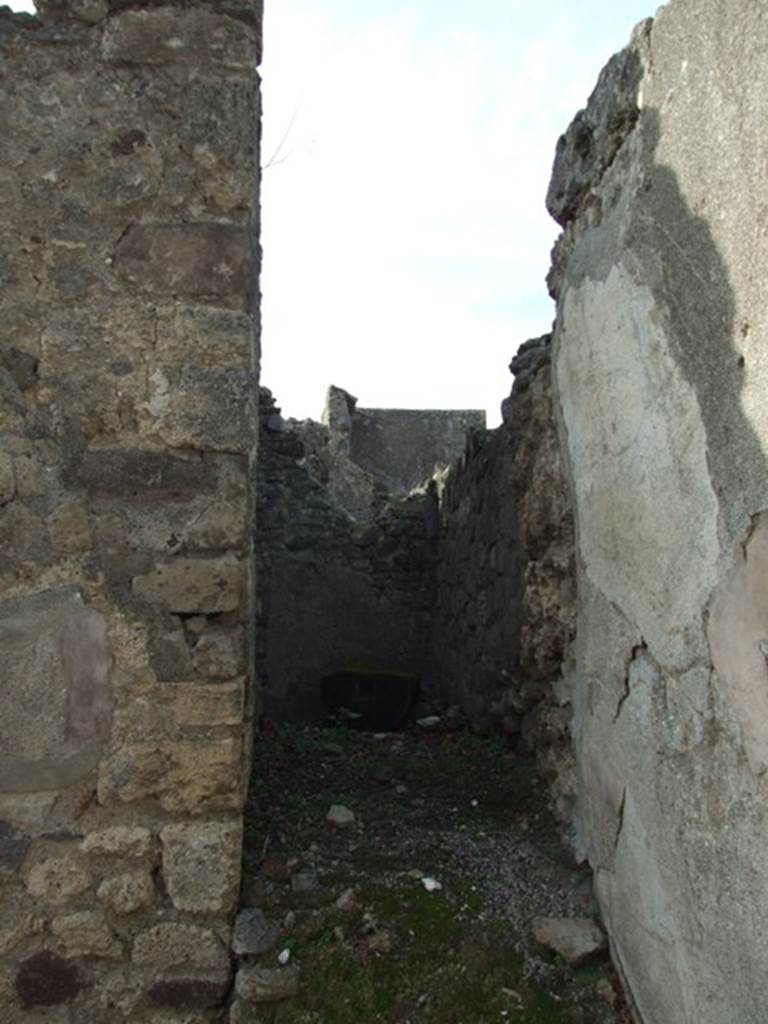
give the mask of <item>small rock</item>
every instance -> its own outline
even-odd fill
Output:
[[[296,914],[293,910],[289,910],[285,915],[283,922],[283,926],[285,930],[291,930],[294,926],[296,922]]]
[[[353,825],[356,819],[353,811],[343,805],[334,804],[330,807],[326,817],[326,821],[335,826],[341,828]]]
[[[367,946],[369,951],[374,953],[387,954],[391,952],[393,948],[393,940],[390,932],[386,930],[382,930],[376,932],[367,939]]]
[[[443,886],[439,881],[431,877],[426,876],[421,878],[421,881],[423,886],[427,892],[432,892],[442,890]]]
[[[305,869],[292,875],[291,880],[291,887],[294,892],[301,893],[308,893],[320,891],[322,887],[317,872],[310,869]]]
[[[407,872],[408,877],[410,877],[420,881],[424,877],[424,873],[422,870],[414,868]]]
[[[343,942],[345,938],[345,932],[343,926],[339,925],[334,927],[333,932],[334,938],[339,942]]]
[[[405,795],[408,791],[407,787],[403,784],[398,784],[395,788],[395,792],[400,795]]]
[[[277,941],[278,929],[276,925],[268,920],[263,911],[257,908],[250,908],[241,911],[237,916],[234,928],[232,942],[232,950],[237,956],[250,955],[259,955],[272,949]]]
[[[441,720],[440,716],[434,715],[430,715],[416,720],[417,725],[424,729],[432,729],[439,725]]]
[[[290,948],[286,947],[279,953],[278,957],[278,961],[280,965],[284,966],[288,964],[290,960],[291,956],[291,952]]]
[[[536,941],[557,953],[572,966],[577,966],[589,960],[606,949],[606,939],[600,928],[590,918],[556,918],[536,917],[533,922],[533,934]]]
[[[357,906],[357,901],[355,895],[355,890],[352,888],[348,888],[339,896],[335,902],[335,905],[337,909],[347,912],[354,910]]]

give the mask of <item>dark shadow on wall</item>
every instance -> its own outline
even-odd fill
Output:
[[[748,525],[747,510],[754,511],[763,504],[768,461],[761,442],[740,403],[748,369],[736,337],[747,338],[752,328],[746,320],[736,324],[736,302],[728,271],[706,219],[691,210],[671,167],[655,163],[661,128],[658,110],[643,109],[640,125],[646,166],[650,169],[628,236],[629,246],[640,259],[647,282],[667,320],[667,335],[671,341],[673,356],[696,393],[706,433],[709,470],[718,501],[727,544],[743,534]],[[708,197],[714,208],[729,197]]]

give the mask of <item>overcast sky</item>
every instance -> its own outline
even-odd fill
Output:
[[[549,330],[553,313],[544,282],[557,229],[543,207],[556,140],[587,97],[605,60],[627,42],[634,23],[654,13],[656,3],[638,0],[267,0],[265,24],[263,182],[263,382],[273,390],[286,415],[319,417],[327,385],[336,383],[357,395],[362,406],[487,408],[491,425],[498,422],[498,406],[512,382],[506,366],[521,341]]]

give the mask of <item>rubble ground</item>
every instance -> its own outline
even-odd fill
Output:
[[[300,967],[300,989],[295,997],[251,1006],[246,1020],[255,1024],[477,1024],[494,1021],[514,1024],[622,1024],[630,1020],[606,954],[576,969],[534,941],[531,931],[535,916],[590,918],[594,911],[590,875],[577,867],[564,848],[528,761],[505,749],[500,740],[441,725],[429,731],[415,725],[404,731],[377,736],[348,729],[267,725],[256,744],[253,789],[247,806],[243,907],[260,907],[269,930],[268,950],[242,960],[270,968]]]

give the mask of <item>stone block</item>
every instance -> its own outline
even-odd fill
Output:
[[[76,588],[66,587],[23,597],[0,606],[0,673],[5,681],[0,694],[0,791],[27,792],[51,790],[74,784],[87,775],[97,764],[110,730],[111,719],[110,654],[107,638],[107,622],[102,614],[86,606]]]
[[[184,728],[195,727],[236,726],[242,723],[244,718],[244,699],[245,679],[241,678],[233,682],[212,684],[179,683],[173,687],[172,713],[175,724]]]
[[[127,858],[145,857],[150,853],[152,840],[151,832],[144,827],[126,826],[115,826],[90,833],[82,842],[80,847],[83,852],[91,854]]]
[[[51,921],[51,929],[63,952],[64,956],[68,958],[86,956],[105,958],[120,958],[123,954],[122,945],[111,930],[103,914],[89,910],[56,917]]]
[[[185,366],[158,366],[149,376],[149,399],[145,407],[142,429],[160,438],[168,447],[247,454],[255,442],[255,377],[249,369]]]
[[[194,648],[194,664],[199,675],[210,678],[232,678],[243,671],[245,658],[243,629],[218,630],[211,629],[204,632]]]
[[[212,464],[198,457],[188,458],[147,451],[100,450],[86,452],[75,465],[70,475],[72,482],[82,485],[92,492],[112,494],[125,498],[138,498],[144,502],[157,498],[169,498],[174,495],[187,496],[210,492],[216,488],[216,477]]]
[[[270,1003],[297,996],[299,990],[300,971],[297,965],[279,968],[269,968],[248,966],[238,969],[235,981],[235,991],[238,998],[248,1003]]]
[[[246,530],[248,519],[248,513],[245,501],[224,504],[218,501],[195,517],[182,532],[182,543],[187,551],[210,550],[243,550],[246,540]]]
[[[92,546],[89,518],[85,508],[79,501],[69,501],[63,503],[48,517],[47,522],[48,529],[54,551],[63,554],[77,554],[90,550]]]
[[[165,922],[156,925],[138,934],[134,942],[132,956],[133,962],[140,966],[152,968],[156,973],[176,969],[210,968],[224,970],[229,970],[229,959],[226,949],[216,934],[209,929],[192,925]]]
[[[147,743],[138,743],[119,748],[101,764],[98,787],[99,800],[101,804],[128,803],[146,799],[156,799],[162,808],[172,813],[198,814],[215,809],[239,809],[241,797],[242,738],[237,736],[223,739],[211,740]]]
[[[15,871],[22,863],[29,849],[31,842],[30,837],[5,821],[0,821],[0,873],[4,871]]]
[[[81,895],[89,889],[91,884],[91,876],[85,866],[72,858],[66,856],[62,857],[49,857],[33,865],[27,873],[26,884],[28,892],[39,900],[55,905],[62,905],[72,898]]]
[[[250,239],[246,229],[232,225],[215,223],[196,224],[139,224],[132,226],[117,246],[113,267],[118,277],[152,295],[229,301],[247,305],[250,286]]]
[[[136,577],[133,581],[133,591],[147,600],[161,605],[176,614],[213,614],[235,611],[240,605],[244,583],[244,565],[233,557],[222,557],[217,559],[193,559],[177,558],[160,564],[150,573]]]
[[[33,915],[30,908],[30,901],[19,891],[6,886],[0,893],[0,955],[6,954],[32,935],[38,933],[44,926],[44,919]]]
[[[163,66],[169,64],[200,67],[209,66],[229,71],[254,72],[256,65],[256,34],[241,23],[203,8],[188,10],[161,8],[155,10],[129,11],[111,21],[102,38],[102,58],[111,63]]]
[[[199,913],[230,913],[236,906],[239,887],[242,838],[242,822],[209,822],[198,824],[167,825],[160,833],[163,850],[163,870],[166,887],[176,909]]]
[[[251,368],[253,324],[249,314],[211,306],[184,305],[180,303],[160,313],[156,329],[157,337],[154,353],[157,360],[161,365],[190,365],[209,368],[232,368],[247,370]]]
[[[232,940],[232,951],[238,956],[257,956],[269,951],[274,947],[279,936],[280,929],[275,923],[270,921],[260,908],[247,908],[238,913],[235,923]]]
[[[47,471],[36,456],[31,454],[17,455],[14,459],[14,470],[17,494],[23,498],[32,498],[45,495],[47,487]]]
[[[42,951],[23,961],[16,972],[15,988],[18,999],[25,1008],[60,1006],[74,999],[85,986],[85,981],[79,969],[60,956],[50,951]]]
[[[101,883],[97,891],[98,898],[117,914],[124,915],[147,909],[152,906],[155,896],[155,890],[152,875],[148,870],[128,872],[106,879]]]
[[[224,1004],[230,985],[230,979],[228,973],[210,977],[172,978],[158,981],[148,989],[147,995],[152,1004],[177,1010],[195,1010],[214,1009]]]

